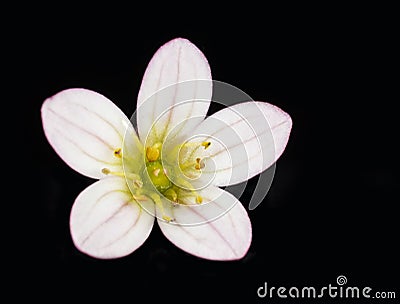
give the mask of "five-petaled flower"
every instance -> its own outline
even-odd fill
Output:
[[[219,187],[243,182],[269,168],[283,152],[288,140],[292,124],[290,116],[275,106],[267,103],[250,101],[233,105],[207,117],[213,89],[210,68],[206,59],[199,49],[187,40],[179,38],[167,43],[158,50],[147,67],[138,96],[136,117],[137,131],[126,116],[107,98],[95,92],[84,89],[71,89],[65,90],[47,99],[41,108],[43,125],[47,139],[58,154],[70,167],[82,174],[99,180],[80,193],[73,206],[70,218],[70,229],[74,244],[80,251],[97,258],[118,258],[129,254],[142,245],[150,233],[156,218],[164,235],[179,248],[198,257],[214,260],[233,260],[242,258],[247,252],[252,238],[251,224],[245,209],[235,196]]]

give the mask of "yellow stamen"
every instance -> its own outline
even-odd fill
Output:
[[[167,198],[176,203],[177,202],[178,196],[176,192],[173,188],[170,188],[164,192],[163,195]]]
[[[101,171],[103,174],[108,175],[112,175],[127,178],[135,181],[135,182],[137,181],[141,183],[141,179],[140,176],[134,173],[124,172],[111,171],[107,168],[103,168]]]
[[[194,166],[196,170],[200,170],[200,169],[204,168],[204,163],[200,161],[202,160],[200,158],[196,158],[196,162],[195,166]]]
[[[182,189],[179,192],[179,198],[192,197],[194,196],[197,204],[201,204],[203,201],[203,199],[197,192],[191,184],[191,183],[184,179],[180,178],[178,178],[177,181],[178,185],[180,185]]]
[[[148,161],[151,162],[157,161],[160,155],[160,151],[159,150],[157,147],[153,146],[154,147],[147,147],[146,152],[146,156]]]
[[[197,170],[203,169],[205,166],[203,162],[202,163],[201,158],[196,158],[196,162],[191,162],[181,163],[180,166],[181,170],[185,170],[190,167],[194,167]]]
[[[201,145],[202,147],[203,145],[204,149],[207,149],[211,144],[211,142],[202,142]]]
[[[203,202],[203,198],[201,196],[197,195],[196,198],[196,203],[201,204]]]
[[[114,151],[114,156],[118,158],[121,158],[122,156],[122,150],[123,149],[119,148],[115,150]]]
[[[170,217],[165,215],[164,215],[162,217],[165,221],[170,222],[174,220]]]
[[[101,171],[102,173],[106,175],[110,174],[111,171],[107,168],[103,168]]]
[[[150,196],[154,202],[159,208],[162,214],[162,217],[165,221],[169,222],[173,221],[173,219],[165,214],[165,210],[164,209],[163,204],[159,195],[155,193],[151,193]]]

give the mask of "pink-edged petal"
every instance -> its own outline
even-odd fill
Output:
[[[168,208],[168,203],[164,203],[165,208],[164,212],[174,219],[174,222],[167,222],[160,218],[158,219],[158,223],[164,235],[174,244],[181,249],[191,254],[205,259],[216,260],[236,260],[241,258],[246,254],[251,243],[252,233],[250,220],[245,209],[239,201],[231,194],[215,186],[211,186],[198,192],[203,198],[202,204],[179,205],[174,207]],[[160,214],[159,210],[156,211]]]
[[[192,127],[200,122],[205,116],[208,110],[212,93],[212,87],[210,67],[205,57],[199,49],[189,41],[181,38],[177,38],[163,45],[155,54],[151,60],[145,72],[138,96],[137,105],[137,117],[138,131],[141,141],[145,142],[148,135],[162,142],[170,131],[176,136],[182,132],[187,133]],[[153,124],[154,123],[153,133],[149,133]]]
[[[49,142],[57,153],[71,168],[84,175],[95,178],[99,178],[103,177],[102,168],[107,168],[113,171],[122,171],[122,165],[121,158],[115,156],[114,152],[118,149],[130,149],[129,154],[133,154],[135,149],[132,138],[138,138],[130,122],[123,112],[108,99],[99,93],[84,89],[67,89],[47,99],[43,104],[41,110],[43,127],[47,138]],[[122,147],[126,132],[130,134],[128,142]]]
[[[107,177],[98,181],[81,192],[74,203],[71,213],[70,220],[70,228],[73,241],[75,245],[80,251],[93,257],[104,259],[118,258],[128,255],[142,245],[149,235],[152,229],[154,221],[154,216],[149,214],[147,210],[154,210],[154,206],[152,202],[140,201],[141,206],[133,198],[126,185],[124,178],[116,177]]]
[[[292,126],[292,121],[289,115],[276,106],[263,102],[245,102],[224,109],[212,115],[203,121],[194,132],[204,136],[196,137],[197,141],[202,140],[211,142],[211,144],[205,153],[207,157],[204,161],[205,167],[202,171],[201,179],[207,181],[212,181],[213,185],[223,186],[232,185],[245,181],[267,169],[278,159],[283,152],[287,144]]]

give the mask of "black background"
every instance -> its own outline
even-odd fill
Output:
[[[30,151],[25,158],[34,170],[26,179],[32,188],[28,200],[21,199],[29,219],[25,234],[18,242],[25,248],[18,251],[16,266],[24,265],[17,273],[15,284],[30,287],[29,295],[44,299],[112,299],[127,298],[128,303],[141,302],[138,298],[191,302],[195,299],[212,300],[217,298],[228,301],[241,298],[250,303],[265,303],[273,301],[258,299],[255,291],[266,281],[272,286],[311,286],[320,287],[335,284],[337,275],[346,275],[349,286],[369,286],[376,290],[391,291],[398,287],[398,214],[397,210],[399,186],[396,167],[397,116],[394,108],[399,96],[392,93],[395,83],[394,49],[396,37],[393,32],[395,22],[390,8],[358,6],[328,7],[308,6],[259,8],[229,7],[219,12],[212,6],[200,8],[200,3],[173,13],[155,3],[148,7],[102,7],[102,11],[73,5],[36,9],[27,7],[13,19],[11,36],[15,49],[8,62],[15,66],[11,79],[18,87],[17,95],[22,104],[16,103],[15,111],[22,114],[24,140]],[[289,113],[293,120],[293,130],[286,150],[278,162],[275,178],[269,194],[261,205],[249,214],[253,227],[253,242],[247,255],[243,260],[232,262],[216,262],[199,259],[181,251],[165,239],[156,225],[144,245],[128,257],[110,261],[96,260],[82,254],[74,247],[69,232],[69,213],[75,197],[94,180],[79,175],[62,162],[45,139],[41,124],[40,107],[46,98],[64,89],[78,87],[94,90],[108,97],[129,116],[134,112],[136,99],[142,76],[151,57],[162,44],[176,37],[186,37],[200,48],[209,61],[214,79],[226,82],[238,87],[255,99],[273,103]],[[278,304],[285,301],[274,298]]]

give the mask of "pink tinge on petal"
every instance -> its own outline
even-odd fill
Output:
[[[251,223],[245,209],[239,201],[231,194],[217,187],[211,186],[198,192],[204,197],[204,202],[200,205],[185,206],[183,205],[171,208],[167,212],[174,220],[174,222],[167,222],[160,218],[158,219],[158,223],[164,235],[174,244],[181,249],[191,254],[205,259],[216,260],[235,260],[240,259],[245,256],[251,243],[252,234]],[[213,201],[206,200],[212,197]]]
[[[71,213],[70,220],[70,228],[73,241],[76,247],[82,252],[96,258],[107,259],[123,257],[131,253],[141,246],[150,234],[154,221],[154,216],[147,212],[155,207],[152,202],[141,202],[141,204],[146,204],[145,209],[134,200],[126,185],[125,179],[118,177],[108,177],[98,181],[81,192],[74,203]]]
[[[131,149],[130,154],[135,154],[135,146],[130,143],[124,147],[122,146],[127,132],[131,135],[128,138],[138,137],[135,132],[128,119],[119,108],[101,94],[85,89],[67,89],[47,99],[44,103],[41,110],[43,127],[47,138],[49,142],[60,157],[71,167],[75,170],[84,175],[95,178],[99,178],[103,177],[102,168],[106,167],[111,170],[116,171],[121,171],[122,166],[121,159],[113,155],[115,150],[124,148]]]
[[[244,102],[224,109],[208,117],[202,122],[194,132],[197,141],[207,141],[211,143],[206,153],[205,167],[202,171],[202,179],[206,181],[211,181],[214,185],[223,186],[232,185],[245,181],[269,168],[280,156],[283,152],[287,144],[292,126],[292,121],[289,115],[277,107],[267,103],[261,102]]]
[[[174,137],[186,135],[204,118],[208,110],[212,93],[212,85],[210,68],[205,57],[197,47],[186,39],[178,38],[163,45],[155,54],[151,60],[145,72],[138,96],[137,107],[137,119],[139,136],[142,142],[146,142],[149,136],[162,142],[168,135]]]

